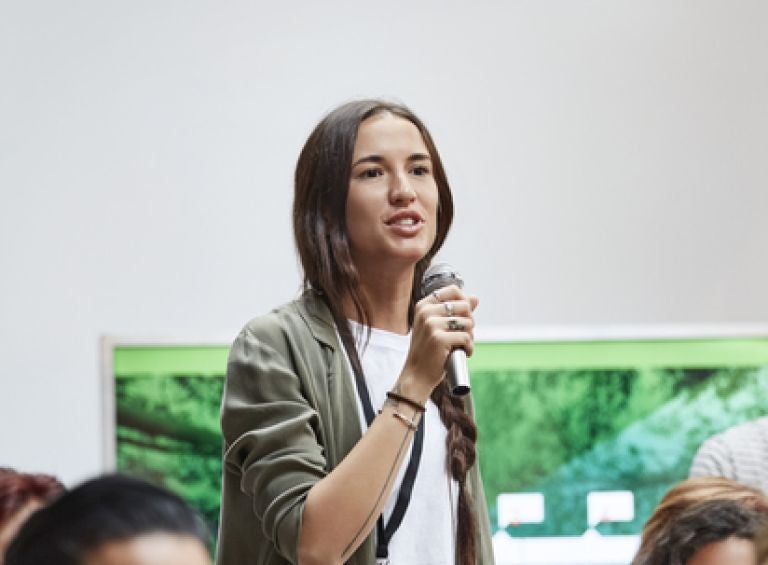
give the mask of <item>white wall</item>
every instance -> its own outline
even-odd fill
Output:
[[[363,3],[337,0],[323,2],[79,1],[27,0],[0,5],[0,464],[52,472],[73,483],[101,468],[99,338],[102,334],[231,338],[247,319],[293,297],[299,282],[289,226],[292,168],[301,145],[314,123],[335,104],[361,95],[403,99],[431,125],[455,189],[457,217],[444,257],[458,265],[481,300],[480,325],[755,322],[768,321],[768,221],[768,2],[754,1],[675,0],[414,2]]]

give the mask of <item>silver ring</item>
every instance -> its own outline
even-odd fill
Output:
[[[456,318],[449,318],[448,321],[448,330],[451,331],[463,331],[464,329],[464,325],[459,322]]]
[[[454,306],[452,302],[448,301],[443,303],[444,308],[447,316],[449,316],[449,317],[454,315]]]
[[[439,295],[438,290],[436,290],[431,293],[434,298],[437,304],[441,302]]]

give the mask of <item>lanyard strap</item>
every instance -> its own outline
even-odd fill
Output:
[[[409,505],[422,453],[423,447],[425,416],[422,415],[413,441],[410,460],[405,472],[392,514],[385,526],[382,514],[377,521],[377,537],[376,558],[386,563],[388,556],[388,548],[390,540],[401,524],[407,509]],[[361,403],[367,424],[370,428],[375,416],[369,393],[356,349],[351,342],[351,332],[339,332],[353,370],[357,392]]]

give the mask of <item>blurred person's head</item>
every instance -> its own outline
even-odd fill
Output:
[[[632,565],[708,565],[712,563],[726,563],[752,565],[754,557],[754,544],[752,540],[760,526],[768,522],[768,498],[760,491],[721,477],[702,477],[684,481],[675,486],[665,495],[644,527],[640,546]]]
[[[658,542],[652,553],[649,563],[661,565],[755,565],[755,547],[753,539],[760,528],[768,523],[768,510],[760,510],[746,507],[734,500],[711,500],[693,504],[678,516]]]
[[[161,565],[211,565],[206,546],[208,535],[205,525],[193,510],[179,497],[164,489],[141,480],[119,475],[109,475],[87,481],[63,495],[46,507],[35,513],[24,525],[8,549],[5,565]]]
[[[0,468],[0,564],[2,564],[6,549],[24,522],[28,519],[30,515],[55,497],[64,490],[63,485],[53,476],[42,474],[21,473],[9,468]]]

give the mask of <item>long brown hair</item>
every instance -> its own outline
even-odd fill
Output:
[[[344,343],[353,343],[351,332],[342,310],[343,299],[347,296],[351,298],[358,318],[365,327],[371,324],[369,308],[360,289],[359,275],[352,259],[346,223],[346,204],[350,178],[353,152],[360,124],[367,119],[380,114],[388,113],[410,121],[420,132],[432,161],[433,174],[438,188],[437,230],[435,240],[430,250],[415,266],[408,318],[411,323],[415,304],[420,298],[419,284],[426,269],[446,238],[453,218],[453,202],[449,184],[437,149],[425,125],[405,106],[378,100],[361,100],[344,104],[328,114],[311,133],[301,152],[296,166],[293,217],[294,236],[304,275],[304,287],[319,294],[329,307]],[[463,400],[450,394],[444,382],[432,392],[432,399],[438,407],[442,421],[447,429],[448,468],[459,486],[457,545],[460,565],[473,565],[475,561],[476,516],[465,485],[468,470],[475,462],[476,427],[465,411]],[[359,358],[356,351],[351,351],[349,360],[359,369]]]
[[[699,477],[685,480],[677,484],[666,493],[643,528],[640,547],[631,564],[636,565],[650,565],[656,562],[655,550],[662,545],[669,529],[686,510],[705,501],[732,501],[745,508],[768,515],[768,497],[760,491],[723,477]]]

